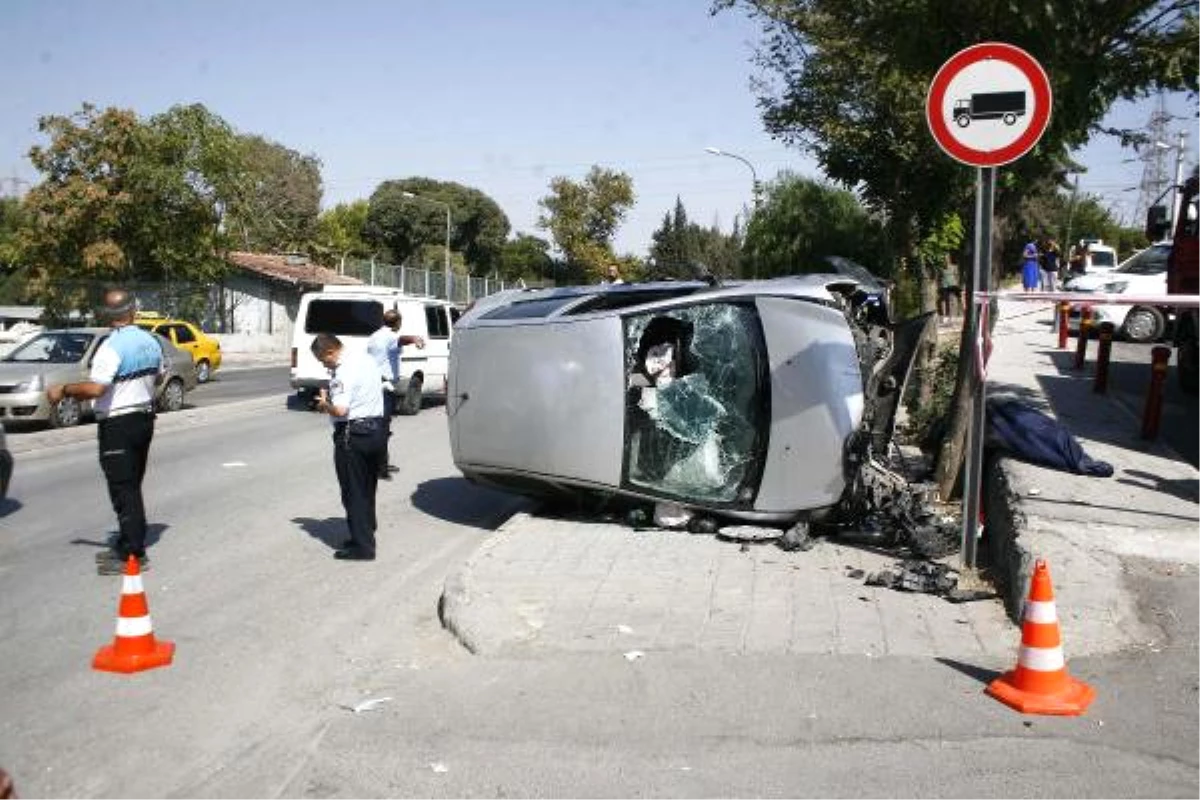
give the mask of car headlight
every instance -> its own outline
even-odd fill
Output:
[[[14,393],[38,392],[45,390],[45,384],[43,376],[39,374],[27,381],[21,382],[13,387]]]
[[[1103,288],[1106,293],[1123,293],[1128,286],[1128,281],[1115,281],[1104,284]]]

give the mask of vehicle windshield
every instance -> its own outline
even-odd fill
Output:
[[[1111,252],[1105,251],[1097,251],[1090,254],[1091,266],[1098,268],[1110,268],[1116,265],[1115,255]]]
[[[751,304],[717,303],[631,315],[624,318],[625,353],[627,384],[625,454],[625,481],[633,488],[687,502],[742,504],[752,502],[762,473],[769,416],[769,382],[764,339],[757,311]]]
[[[305,322],[305,332],[310,334],[321,333],[331,333],[337,335],[368,336],[381,328],[383,315],[383,304],[377,300],[351,299],[318,299],[311,302]]]
[[[1170,251],[1170,246],[1152,246],[1132,257],[1114,271],[1118,273],[1134,275],[1156,275],[1165,273],[1167,266],[1167,261]]]
[[[94,338],[94,334],[64,331],[58,332],[42,333],[22,345],[7,356],[5,360],[11,362],[58,364],[76,363],[82,360]]]

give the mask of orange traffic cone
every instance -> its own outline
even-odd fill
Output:
[[[93,668],[100,671],[131,673],[171,664],[175,647],[172,642],[156,641],[152,631],[152,626],[137,558],[130,555],[123,579],[114,644],[102,646],[97,652],[93,661]]]
[[[1049,570],[1044,560],[1039,559],[1035,565],[1028,600],[1024,607],[1021,645],[1016,668],[993,681],[986,689],[988,694],[1022,713],[1072,716],[1082,714],[1095,696],[1094,688],[1068,675],[1062,650],[1058,620]]]

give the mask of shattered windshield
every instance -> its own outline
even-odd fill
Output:
[[[752,305],[716,303],[628,316],[624,320],[627,387],[625,469],[626,481],[634,487],[687,502],[722,503],[752,502],[761,473],[769,420],[769,397],[765,347],[757,312]]]

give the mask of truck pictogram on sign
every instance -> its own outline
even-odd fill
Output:
[[[1022,91],[974,93],[968,98],[956,99],[953,111],[954,120],[959,127],[965,128],[974,120],[986,120],[1001,119],[1005,125],[1011,126],[1026,113],[1026,92]]]

